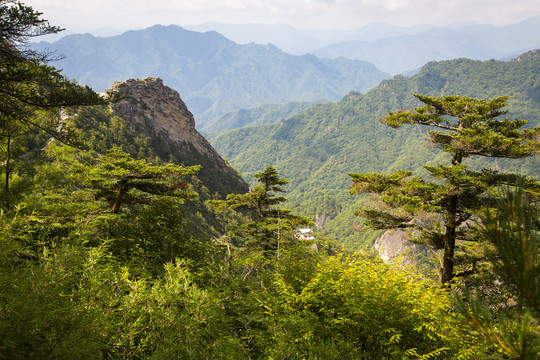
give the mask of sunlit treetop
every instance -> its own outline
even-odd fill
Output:
[[[498,117],[508,113],[503,109],[509,96],[503,96],[487,100],[471,98],[464,96],[455,96],[435,97],[413,94],[426,105],[412,110],[392,112],[380,121],[394,128],[398,128],[404,124],[415,124],[433,127],[440,129],[428,131],[430,141],[446,152],[452,153],[458,164],[464,158],[475,155],[493,157],[516,158],[538,155],[540,151],[540,127],[529,129],[521,129],[528,121],[517,119],[511,120],[507,118],[499,120]]]

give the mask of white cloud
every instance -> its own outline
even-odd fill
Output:
[[[22,0],[27,4],[44,13],[44,18],[49,19],[52,24],[62,26],[74,31],[79,31],[107,27],[131,29],[145,27],[155,24],[193,24],[214,21],[228,23],[285,23],[302,28],[352,28],[372,22],[379,21],[403,25],[412,25],[422,23],[441,24],[455,22],[469,22],[503,24],[513,23],[535,15],[540,15],[540,1],[536,0],[339,0],[161,0],[157,1],[139,0]]]

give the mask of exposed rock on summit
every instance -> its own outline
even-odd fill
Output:
[[[115,82],[112,86],[111,91],[121,94],[124,99],[115,104],[115,112],[121,117],[135,125],[142,125],[144,129],[152,135],[163,137],[178,144],[191,144],[200,152],[214,158],[224,169],[227,165],[208,142],[195,128],[195,122],[192,114],[180,97],[178,92],[164,85],[162,79],[149,77],[143,80],[137,79],[130,79],[123,82]]]
[[[212,164],[219,170],[233,177],[242,184],[242,188],[247,191],[248,185],[234,169],[230,167],[203,136],[196,130],[194,117],[180,97],[179,93],[173,89],[163,84],[162,79],[153,77],[143,79],[131,79],[120,82],[115,82],[109,92],[117,93],[121,96],[121,100],[114,104],[114,114],[122,118],[135,129],[142,134],[151,138],[158,148],[166,148],[165,152],[181,153],[179,157],[188,165],[200,164],[201,154],[204,161],[203,168],[208,167],[208,164]]]
[[[522,54],[516,58],[509,61],[513,62],[522,61],[524,61],[523,60],[531,58],[540,54],[540,49],[535,49],[531,50]]]

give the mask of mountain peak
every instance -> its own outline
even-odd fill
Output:
[[[233,176],[247,187],[247,183],[232,169],[210,144],[195,128],[194,117],[180,97],[178,92],[164,84],[162,79],[157,77],[148,77],[144,79],[131,79],[115,82],[109,91],[121,95],[121,100],[114,104],[114,114],[122,118],[133,128],[139,130],[142,134],[151,138],[154,143],[165,145],[173,151],[184,153],[182,157],[188,159],[204,157],[219,170]],[[195,150],[199,154],[192,154]]]
[[[111,91],[119,94],[126,98],[116,104],[117,110],[138,122],[146,126],[151,126],[156,133],[163,133],[173,141],[184,141],[191,138],[195,129],[195,122],[193,116],[176,91],[164,84],[162,79],[157,77],[148,77],[144,79],[130,79],[113,83]],[[139,107],[134,105],[138,103]]]

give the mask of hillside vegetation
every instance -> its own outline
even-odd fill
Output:
[[[117,81],[105,95],[69,80],[49,64],[50,54],[24,48],[28,38],[62,31],[44,20],[41,13],[16,0],[0,0],[0,262],[0,359],[133,359],[404,359],[538,359],[540,355],[539,182],[530,178],[525,186],[497,189],[501,179],[519,180],[492,170],[473,175],[460,161],[471,154],[517,156],[538,154],[540,128],[517,131],[525,122],[493,121],[508,98],[504,96],[487,101],[453,96],[442,99],[416,95],[417,100],[438,106],[436,111],[418,109],[388,114],[387,123],[393,127],[419,119],[452,126],[453,133],[435,133],[444,150],[453,150],[452,167],[425,168],[444,181],[429,184],[405,171],[404,194],[384,186],[364,187],[362,174],[353,175],[355,191],[386,191],[388,204],[438,213],[444,204],[458,199],[471,200],[474,213],[446,212],[446,223],[423,221],[427,232],[431,224],[455,240],[457,220],[473,219],[473,225],[464,230],[478,246],[471,249],[472,269],[441,277],[398,262],[387,264],[367,251],[351,252],[332,239],[310,231],[313,221],[302,213],[320,214],[319,220],[333,218],[343,231],[351,228],[339,216],[354,216],[343,196],[348,183],[337,174],[400,167],[418,168],[418,162],[445,156],[435,150],[421,151],[425,130],[391,131],[375,119],[400,106],[416,105],[410,92],[511,92],[513,113],[538,118],[538,54],[526,54],[516,63],[457,61],[428,64],[417,77],[387,80],[369,94],[351,93],[340,102],[320,104],[299,115],[273,124],[243,127],[215,138],[234,160],[246,168],[252,189],[195,129],[195,120],[178,93],[155,77]],[[486,164],[537,176],[537,162],[530,160]],[[275,166],[262,166],[266,161],[276,163],[294,176],[288,181]],[[392,176],[371,173],[369,178],[396,180]],[[431,200],[435,188],[437,203],[422,204],[423,199]],[[295,198],[287,203],[287,183]],[[419,189],[428,197],[418,198],[411,190]],[[487,144],[478,140],[488,138],[496,143]],[[235,157],[235,147],[245,152]]]
[[[376,88],[364,95],[353,91],[338,103],[318,105],[302,114],[273,124],[232,130],[211,139],[212,145],[238,170],[248,179],[259,169],[272,164],[286,177],[290,179],[288,190],[289,207],[318,221],[336,220],[326,225],[322,231],[358,249],[363,242],[359,235],[352,231],[354,220],[351,200],[347,191],[350,181],[347,174],[351,172],[388,172],[394,169],[406,169],[422,174],[421,163],[434,163],[446,155],[424,146],[426,136],[421,128],[408,128],[397,131],[379,123],[378,119],[393,110],[403,109],[418,105],[412,94],[418,93],[437,96],[454,94],[482,98],[489,98],[509,94],[508,106],[509,116],[528,120],[531,126],[538,124],[540,117],[540,53],[533,52],[517,61],[479,61],[463,59],[429,63],[416,75],[411,78],[400,76],[384,81]],[[540,162],[536,157],[519,160],[493,160],[488,163],[481,162],[473,157],[466,162],[476,168],[483,166],[493,167],[507,171],[536,176],[540,173]]]
[[[217,133],[246,126],[255,125],[260,125],[268,123],[272,123],[282,119],[288,118],[302,113],[314,106],[328,101],[323,100],[313,102],[292,102],[284,104],[266,104],[250,109],[241,109],[225,114],[218,118],[206,122],[201,128],[202,131]]]

